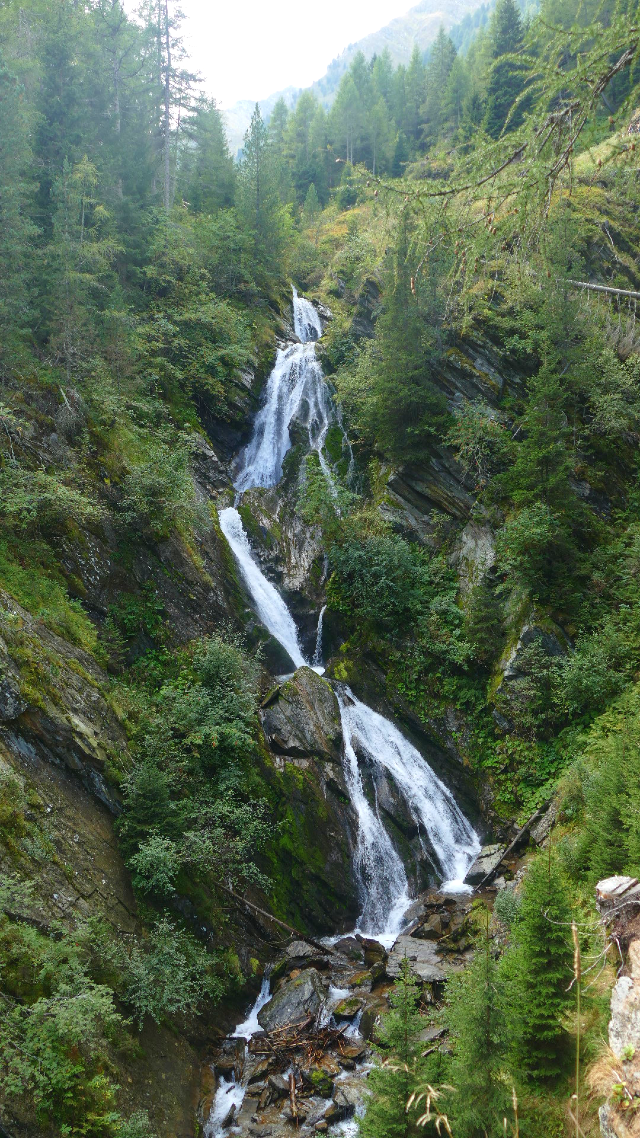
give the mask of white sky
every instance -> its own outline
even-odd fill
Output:
[[[205,78],[205,90],[225,109],[242,99],[260,100],[287,86],[305,87],[323,75],[329,62],[351,43],[378,29],[395,17],[404,14],[417,0],[323,0],[319,4],[302,3],[298,0],[225,0],[215,3],[210,0],[182,0],[181,6],[184,13],[183,34],[193,67]]]

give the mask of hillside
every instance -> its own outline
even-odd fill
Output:
[[[328,111],[311,92],[275,106],[268,125],[254,110],[241,162],[231,159],[219,110],[188,88],[169,6],[129,22],[119,4],[8,0],[0,19],[0,375],[0,1133],[3,1138],[243,1138],[360,1134],[362,1138],[627,1137],[640,1103],[637,976],[640,957],[640,500],[637,492],[640,433],[640,181],[637,162],[638,46],[636,13],[611,5],[596,22],[577,0],[554,0],[527,24],[514,0],[502,0],[464,53],[440,27],[425,61],[417,49],[406,64],[354,54]]]

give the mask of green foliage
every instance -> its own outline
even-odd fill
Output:
[[[425,1024],[425,1018],[419,1010],[419,990],[408,961],[405,957],[400,966],[400,973],[390,996],[391,1011],[383,1017],[379,1033],[380,1041],[376,1048],[376,1063],[368,1077],[368,1086],[371,1092],[364,1117],[359,1124],[359,1133],[365,1138],[405,1138],[418,1131],[407,1109],[409,1098],[425,1071],[425,1064],[421,1056],[423,1048],[418,1037]]]
[[[567,882],[561,875],[556,859],[545,853],[536,857],[528,867],[518,917],[513,929],[514,944],[501,963],[501,973],[508,990],[507,1016],[509,1027],[509,1041],[514,1063],[523,1076],[536,1083],[542,1083],[559,1075],[564,1067],[567,1054],[567,1037],[563,1021],[563,1013],[572,998],[569,988],[572,972],[572,952],[570,932],[571,913],[567,898]]]
[[[640,866],[640,830],[638,826],[637,792],[640,751],[638,688],[634,686],[606,711],[595,720],[589,732],[581,741],[579,759],[561,784],[560,798],[564,815],[573,823],[574,830],[564,840],[562,849],[565,860],[573,876],[584,877],[591,883],[605,877],[620,873],[634,873]]]
[[[452,978],[447,987],[447,1023],[450,1029],[454,1053],[446,1079],[456,1089],[447,1106],[454,1133],[462,1138],[474,1138],[479,1134],[496,1134],[500,1132],[503,1118],[507,1113],[510,1094],[503,1075],[504,1056],[507,1039],[500,973],[487,938],[486,947],[480,944],[473,962],[460,977]]]
[[[0,584],[17,601],[54,632],[89,651],[93,651],[96,646],[96,631],[79,602],[69,597],[62,577],[48,547],[42,543],[21,540],[14,537],[9,541],[0,541]]]
[[[102,1136],[113,1132],[120,1117],[115,1108],[115,1087],[105,1072],[108,1048],[122,1034],[125,1023],[115,1006],[111,988],[92,980],[76,940],[62,929],[53,929],[50,936],[0,914],[0,1001],[3,1006],[3,1029],[0,1041],[0,1085],[8,1098],[24,1098],[33,1103],[41,1119],[53,1120],[70,1134]],[[13,903],[20,900],[14,888]]]
[[[174,679],[166,680],[157,692],[139,733],[135,764],[124,785],[124,812],[118,824],[122,847],[133,874],[134,884],[143,892],[156,897],[172,896],[182,870],[221,880],[242,880],[265,883],[252,858],[268,836],[264,802],[251,797],[252,782],[249,761],[253,751],[258,667],[231,635],[226,639],[214,637],[196,646],[191,662],[185,662]]]

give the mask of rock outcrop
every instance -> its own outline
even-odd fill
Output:
[[[340,764],[342,745],[342,733],[338,701],[330,684],[310,668],[305,667],[297,670],[294,676],[272,692],[263,705],[261,712],[262,725],[270,747],[276,754],[294,757],[313,757]]]
[[[613,1059],[609,1070],[610,1082],[603,1090],[609,1093],[607,1100],[600,1108],[600,1127],[603,1138],[637,1138],[640,1128],[638,1123],[640,1104],[640,884],[635,877],[616,876],[599,882],[596,888],[597,906],[606,924],[609,936],[624,953],[625,961],[622,973],[618,976],[611,995],[611,1014],[608,1031],[609,1043]]]

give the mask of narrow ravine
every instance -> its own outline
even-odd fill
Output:
[[[434,863],[448,894],[465,892],[464,876],[480,850],[479,839],[452,796],[421,755],[392,722],[357,699],[346,685],[333,683],[340,707],[343,738],[343,774],[357,828],[353,863],[359,887],[361,911],[353,937],[331,938],[333,957],[317,965],[329,969],[330,984],[315,1008],[316,1023],[337,1032],[342,1055],[347,1038],[357,1050],[359,1016],[364,1005],[349,995],[350,959],[363,943],[363,968],[368,954],[391,949],[406,924],[405,916],[413,900],[404,863],[381,819],[377,803],[372,805],[365,792],[360,765],[363,760],[391,776],[415,825],[425,853]],[[299,339],[279,351],[250,440],[237,459],[234,482],[236,505],[220,510],[220,524],[260,620],[289,656],[294,668],[309,666],[322,673],[322,608],[319,617],[314,659],[305,660],[293,616],[275,586],[265,577],[253,553],[237,508],[244,492],[254,487],[276,487],[282,475],[282,462],[291,445],[289,430],[292,420],[300,418],[308,432],[309,448],[316,451],[331,494],[335,492],[335,479],[323,449],[329,427],[336,421],[335,409],[315,351],[315,342],[322,334],[322,324],[314,305],[293,291],[294,328]],[[235,1041],[233,1074],[220,1080],[206,1131],[207,1138],[218,1138],[228,1127],[238,1122],[251,1071],[248,1054],[261,1019],[267,1025],[269,1008],[277,1001],[269,999],[269,980],[265,979],[257,1002],[227,1042]],[[331,1119],[336,1124],[353,1113],[353,1104]],[[237,1040],[245,1039],[243,1054],[237,1052]],[[268,1087],[260,1101],[270,1102]],[[307,960],[305,977],[314,971]],[[345,1080],[349,1064],[337,1078]],[[302,952],[304,944],[290,946]]]

